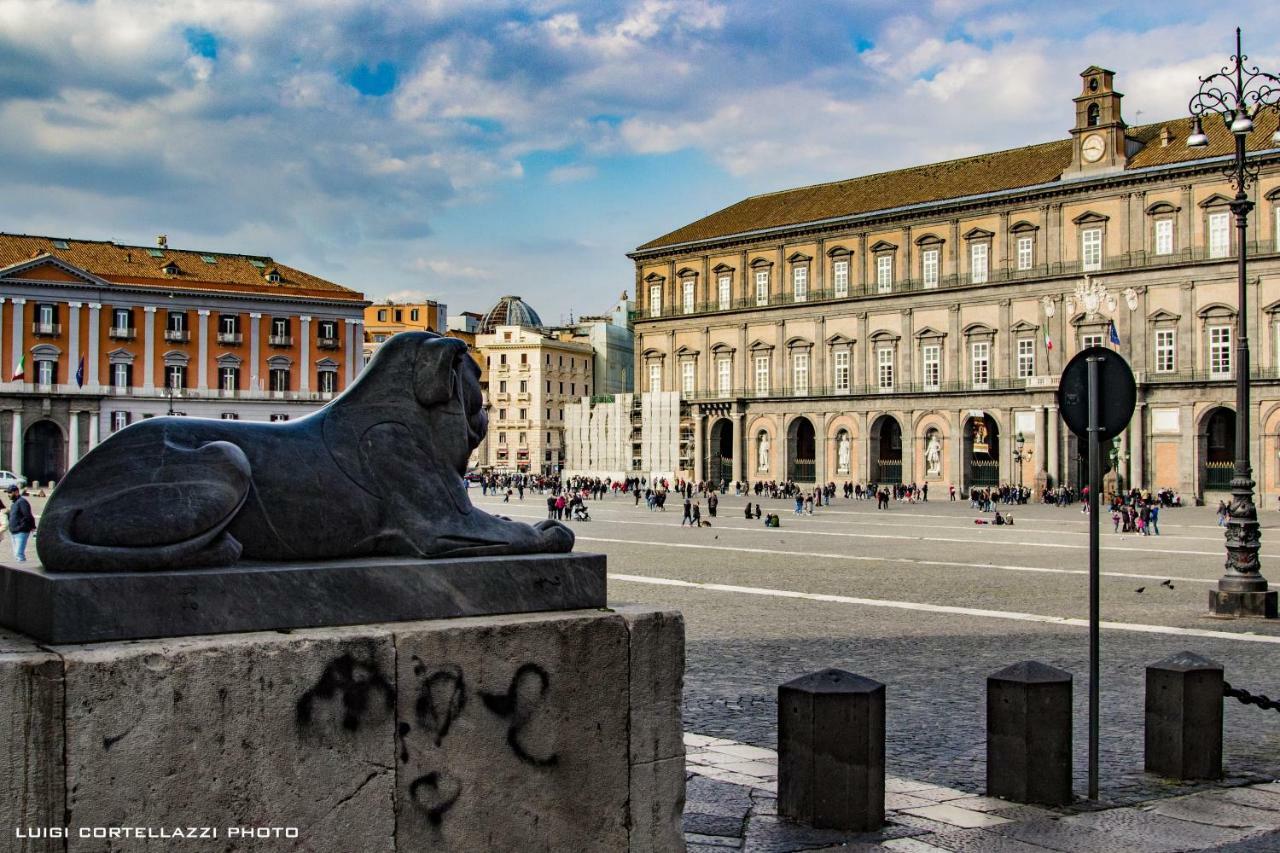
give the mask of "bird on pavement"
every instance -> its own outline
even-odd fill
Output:
[[[1171,589],[1174,588],[1171,580],[1167,579],[1161,582],[1161,586],[1166,587]]]
[[[1145,590],[1145,585],[1144,587],[1140,587],[1135,590],[1135,593],[1142,594]]]

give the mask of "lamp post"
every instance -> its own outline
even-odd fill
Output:
[[[1236,52],[1220,71],[1200,78],[1201,87],[1188,103],[1193,125],[1186,145],[1199,148],[1209,145],[1202,123],[1203,118],[1218,114],[1234,139],[1234,159],[1225,173],[1236,193],[1230,205],[1236,224],[1238,307],[1235,326],[1236,432],[1236,452],[1227,525],[1225,575],[1219,579],[1218,588],[1210,592],[1210,611],[1218,616],[1276,616],[1277,594],[1269,588],[1259,566],[1260,534],[1249,453],[1251,411],[1249,385],[1250,355],[1246,320],[1247,218],[1254,205],[1248,196],[1248,188],[1258,180],[1258,166],[1247,161],[1246,136],[1254,129],[1253,119],[1266,109],[1280,109],[1280,78],[1246,65],[1248,57],[1242,53],[1241,30],[1236,28]],[[1280,129],[1272,136],[1272,143],[1280,143]]]
[[[1024,452],[1026,441],[1023,432],[1018,432],[1015,437],[1014,446],[1014,454],[1016,481],[1016,486],[1020,489],[1023,484],[1023,478],[1022,467],[1024,462],[1031,457],[1033,451]]]

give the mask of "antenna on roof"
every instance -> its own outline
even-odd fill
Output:
[[[167,249],[167,235],[163,234],[157,235],[157,246],[162,249]]]

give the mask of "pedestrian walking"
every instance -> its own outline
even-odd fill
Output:
[[[6,490],[11,502],[7,510],[8,530],[15,560],[19,562],[26,561],[26,546],[31,533],[36,527],[35,519],[29,501],[21,495],[19,487],[11,484]]]
[[[683,503],[683,513],[681,523],[682,528],[688,522],[691,526],[693,522],[692,513],[692,501],[686,496]]]
[[[1229,513],[1227,505],[1224,500],[1220,500],[1217,510],[1217,520],[1218,526],[1225,526]]]

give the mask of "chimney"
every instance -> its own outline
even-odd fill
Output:
[[[167,235],[162,234],[157,236],[157,246],[162,249],[167,249]]]
[[[1167,126],[1163,126],[1161,129],[1159,138],[1161,147],[1167,147],[1173,140],[1173,134]]]

